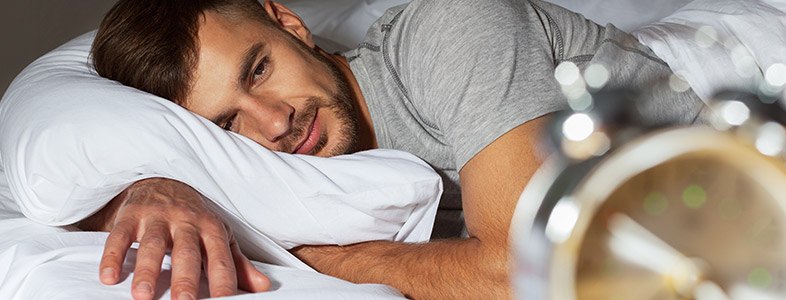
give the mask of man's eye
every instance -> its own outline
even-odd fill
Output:
[[[264,57],[260,63],[256,68],[253,73],[253,81],[255,82],[259,80],[266,75],[268,67],[269,62],[269,58],[268,57]]]
[[[222,127],[224,130],[231,131],[235,117],[233,117],[229,119]]]

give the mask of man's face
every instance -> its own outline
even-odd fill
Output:
[[[199,29],[199,58],[191,91],[185,102],[185,107],[227,129],[245,136],[274,151],[323,156],[332,156],[346,153],[354,148],[357,116],[353,107],[348,85],[335,66],[324,57],[306,46],[288,32],[267,26],[260,22],[246,19],[233,21],[217,13],[208,11]]]

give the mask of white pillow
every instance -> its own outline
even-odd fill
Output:
[[[634,31],[633,35],[653,50],[655,54],[666,62],[674,72],[684,77],[699,97],[706,101],[716,92],[723,89],[756,90],[761,86],[774,97],[782,87],[763,85],[766,73],[770,70],[770,81],[782,81],[786,67],[786,17],[785,4],[775,0],[695,0],[673,14],[657,22]]]
[[[370,240],[388,240],[419,242],[428,241],[442,187],[439,177],[428,165],[409,154],[391,150],[377,150],[327,159],[315,157],[271,152],[249,139],[227,131],[171,102],[99,77],[90,66],[88,56],[94,33],[88,33],[56,49],[33,63],[16,78],[0,103],[0,158],[12,195],[25,215],[35,221],[49,225],[63,225],[73,223],[94,213],[131,183],[148,177],[168,177],[187,183],[222,207],[228,221],[254,258],[272,263],[306,267],[283,249],[303,244],[348,244]]]

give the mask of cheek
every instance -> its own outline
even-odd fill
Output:
[[[289,59],[282,61],[282,65],[285,81],[281,83],[286,85],[288,89],[303,91],[312,95],[317,95],[324,94],[335,89],[333,75],[329,68],[324,65],[324,63],[310,53],[305,53],[295,50],[288,57]]]
[[[252,140],[258,144],[268,149],[275,150],[274,145],[269,142],[263,135],[261,131],[259,130],[260,126],[256,121],[246,118],[244,120],[240,120],[240,116],[236,122],[237,129],[236,132],[241,135]]]
[[[316,96],[324,93],[329,86],[322,80],[313,67],[305,64],[291,65],[284,70],[279,69],[277,73],[270,77],[270,81],[262,84],[262,89],[265,90],[268,96],[275,95],[280,95],[286,98],[299,98]]]

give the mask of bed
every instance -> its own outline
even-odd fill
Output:
[[[97,281],[98,264],[106,233],[82,232],[68,225],[76,220],[62,217],[62,211],[37,216],[62,226],[44,226],[20,213],[34,209],[20,206],[12,197],[13,178],[7,178],[6,182],[0,181],[0,299],[72,299],[95,298],[128,299],[132,274],[128,273],[134,261],[134,249],[129,252],[123,280],[115,286],[104,286]],[[738,66],[740,58],[731,57],[732,50],[749,45],[748,59],[769,66],[784,62],[786,43],[783,32],[771,31],[772,37],[760,36],[750,40],[737,40],[737,44],[723,41],[704,47],[715,55],[702,57],[707,60],[726,56],[725,64],[717,64],[715,69],[704,69],[702,62],[690,59],[701,55],[684,50],[696,45],[680,45],[680,49],[671,47],[673,40],[681,38],[680,34],[695,34],[703,25],[686,22],[697,14],[684,11],[653,25],[646,26],[669,15],[693,1],[686,0],[650,1],[642,0],[551,0],[556,3],[576,11],[601,24],[612,23],[642,39],[705,98],[719,86],[740,84],[740,80],[726,76],[724,71]],[[293,233],[288,236],[275,236],[263,241],[246,240],[244,249],[275,249],[249,254],[253,258],[263,262],[254,263],[274,281],[273,291],[267,293],[235,296],[237,298],[266,298],[307,299],[402,298],[401,294],[391,287],[374,284],[355,284],[317,273],[287,253],[286,249],[309,241],[290,237]],[[389,7],[406,3],[406,0],[289,0],[284,2],[301,15],[317,37],[317,43],[331,52],[343,51],[360,42],[368,26]],[[409,187],[414,182],[428,182],[411,190],[411,194],[429,194],[413,201],[420,210],[397,219],[395,225],[382,234],[387,239],[416,242],[427,240],[431,229],[429,224],[441,186],[415,159],[389,153],[370,153],[365,159],[376,161],[380,159],[400,162],[415,175],[403,179]],[[269,160],[279,161],[283,165],[306,168],[330,169],[329,162],[269,156]],[[157,294],[161,298],[169,298],[167,271],[170,265],[165,260]],[[217,185],[200,192],[220,198],[229,188]],[[129,178],[136,180],[144,177],[130,177],[101,192],[111,194],[127,186]],[[244,227],[239,221],[234,230],[242,235],[257,233],[254,226]],[[226,217],[243,219],[243,212],[260,208],[234,207],[235,213]],[[737,36],[733,28],[717,23],[717,33]],[[784,28],[782,16],[773,11],[766,17],[775,17],[775,28]],[[0,165],[0,174],[12,174],[15,164]],[[338,172],[321,179],[329,181],[342,176],[341,167],[332,166]],[[360,235],[357,240],[343,240],[335,243],[348,243],[379,238]],[[43,169],[59,162],[51,158],[39,163]],[[3,158],[4,162],[34,159],[29,157]],[[711,26],[714,19],[708,14],[700,21]],[[784,5],[773,1],[762,1],[782,10]],[[746,83],[763,80],[754,76],[744,77]],[[85,37],[70,46],[84,47]],[[231,211],[232,201],[218,204]],[[704,0],[697,0],[695,5],[713,5]],[[59,174],[63,179],[82,173]],[[736,11],[744,20],[749,12]],[[198,296],[207,297],[207,290],[203,288]],[[0,128],[0,134],[6,134],[10,128]],[[734,11],[718,11],[732,16]],[[52,189],[51,193],[63,192],[63,189]],[[735,3],[720,1],[733,8]],[[763,77],[775,87],[779,81],[769,81]],[[94,207],[80,208],[82,213]],[[233,141],[244,141],[238,137],[232,137]],[[225,199],[233,199],[232,195],[223,195]],[[382,177],[380,181],[397,180]],[[156,109],[168,109],[165,105]],[[219,177],[226,174],[210,174]],[[774,93],[783,92],[773,88]],[[768,76],[763,69],[762,76]],[[206,286],[204,276],[202,286]]]

